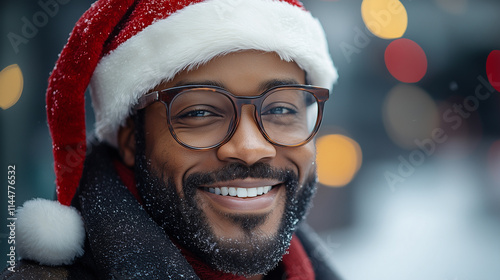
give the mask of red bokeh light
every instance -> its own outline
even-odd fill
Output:
[[[490,83],[496,90],[500,92],[500,50],[493,50],[489,55],[487,59],[486,66],[486,71],[488,79]]]
[[[403,38],[391,42],[386,49],[385,54],[385,62],[387,68],[393,77],[402,82],[407,83],[415,83],[421,80],[427,72],[427,58],[425,52],[418,44],[411,40]]]

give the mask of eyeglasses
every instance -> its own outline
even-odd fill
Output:
[[[199,150],[210,149],[218,147],[229,141],[236,130],[241,117],[242,105],[253,105],[255,109],[255,119],[262,134],[270,143],[279,146],[294,147],[303,145],[310,141],[318,131],[322,118],[324,103],[329,99],[329,89],[302,85],[290,85],[273,87],[256,96],[237,96],[220,87],[204,85],[191,85],[170,88],[149,93],[141,97],[135,109],[140,110],[158,101],[162,102],[166,108],[168,127],[175,140],[180,144],[188,148]]]

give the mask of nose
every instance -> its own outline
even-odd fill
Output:
[[[254,117],[253,113],[254,107],[250,105],[244,105],[242,109],[240,120],[238,126],[231,139],[225,144],[218,148],[217,153],[219,160],[224,161],[237,161],[247,165],[251,165],[260,161],[268,160],[276,156],[276,150],[275,146],[266,140],[262,134]]]

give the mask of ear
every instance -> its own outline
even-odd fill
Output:
[[[135,130],[135,124],[133,118],[129,117],[126,122],[125,126],[120,127],[118,134],[118,150],[124,164],[129,167],[133,167],[135,163],[135,136],[134,138]]]

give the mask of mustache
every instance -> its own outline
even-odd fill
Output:
[[[252,165],[247,165],[239,163],[231,163],[219,169],[208,172],[199,172],[189,175],[185,180],[185,186],[189,189],[202,185],[206,185],[221,182],[239,179],[253,178],[262,179],[273,179],[286,182],[293,178],[299,177],[293,170],[276,168],[266,163],[259,162]]]

